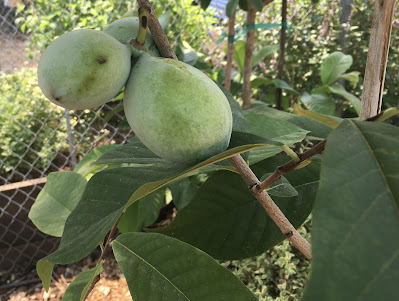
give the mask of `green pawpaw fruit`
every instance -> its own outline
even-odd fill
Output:
[[[124,107],[127,120],[138,138],[154,153],[168,160],[185,163],[191,163],[200,161],[224,151],[228,147],[232,129],[232,113],[227,99],[224,94],[212,80],[203,73],[192,66],[176,60],[162,58],[158,58],[143,54],[136,62],[126,85],[124,95]]]
[[[54,40],[44,51],[39,62],[38,69],[38,79],[39,85],[42,91],[47,98],[54,103],[65,108],[79,110],[97,107],[111,100],[121,89],[125,84],[129,76],[131,65],[131,54],[129,48],[118,41],[114,38],[100,31],[89,29],[80,29],[72,31],[61,36]]]

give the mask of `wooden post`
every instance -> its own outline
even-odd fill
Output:
[[[234,50],[234,38],[235,30],[234,32],[235,18],[235,12],[233,12],[233,13],[229,20],[228,27],[228,49],[226,66],[225,73],[225,80],[224,85],[226,89],[226,90],[230,91],[231,81],[231,77],[232,65]]]
[[[376,0],[375,2],[373,18],[366,67],[364,80],[360,116],[360,120],[365,120],[378,114],[381,110],[383,92],[386,67],[390,41],[394,11],[396,0]]]

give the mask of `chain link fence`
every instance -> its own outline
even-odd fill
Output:
[[[126,15],[129,10],[134,11],[134,6],[125,1],[81,1],[80,13],[75,13],[77,0],[62,1],[62,9],[57,7],[61,1],[39,0],[41,1],[0,0],[0,284],[16,281],[15,277],[33,268],[37,260],[47,255],[57,248],[60,239],[42,234],[28,218],[29,210],[45,183],[46,177],[50,172],[62,170],[71,170],[83,156],[98,146],[116,143],[125,143],[133,134],[131,130],[119,126],[124,117],[122,112],[118,110],[121,100],[110,102],[94,110],[68,111],[51,104],[42,94],[37,84],[36,71],[41,52],[53,39],[54,33],[58,35],[77,27],[84,27],[95,15],[96,24],[89,24],[88,28],[102,29],[114,20]],[[175,1],[158,0],[152,2],[157,12],[171,10],[168,37],[173,47],[181,45],[198,53],[200,59],[209,61],[215,70],[224,66],[226,38],[222,43],[217,43],[227,26],[224,8],[227,0],[211,1],[212,8],[205,11],[201,10],[197,1]],[[280,2],[275,3],[259,14],[259,22],[279,22]],[[295,17],[302,22],[310,12],[298,7]],[[97,3],[104,18],[93,13],[89,4]],[[278,28],[272,33],[268,32],[269,37],[274,34],[274,42],[278,42]],[[245,13],[237,16],[242,25],[245,20]],[[106,5],[112,2],[111,9]],[[71,25],[66,31],[66,24]]]

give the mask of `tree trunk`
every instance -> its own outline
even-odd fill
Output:
[[[279,53],[278,70],[278,74],[277,78],[281,80],[283,79],[284,63],[285,49],[286,39],[286,35],[287,13],[287,0],[282,0],[282,25],[280,33],[280,49]],[[282,89],[277,88],[276,93],[276,107],[278,110],[282,110]]]
[[[230,18],[229,20],[228,27],[228,46],[227,59],[225,73],[225,80],[224,85],[227,90],[230,91],[231,81],[231,77],[232,65],[234,50],[234,35],[235,15],[235,11]]]

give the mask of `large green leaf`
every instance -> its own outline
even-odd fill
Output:
[[[134,203],[129,207],[128,207],[118,223],[118,228],[121,233],[131,232],[135,232],[140,228],[148,226],[154,223],[157,219],[159,215],[161,209],[165,203],[165,189],[160,189],[146,196]]]
[[[211,0],[200,0],[201,8],[205,10],[206,10],[211,2]]]
[[[246,184],[238,174],[227,171],[218,171],[211,176],[200,188],[188,205],[179,211],[175,219],[165,228],[160,228],[148,230],[177,238],[199,248],[218,259],[242,259],[260,254],[283,240],[284,236],[253,195],[249,192]],[[290,197],[279,197],[273,196],[273,199],[295,227],[299,227],[306,219],[312,209],[313,202],[317,191],[319,164],[314,162],[304,168],[285,174],[288,180],[298,192],[298,196]],[[273,172],[275,168],[289,160],[288,156],[280,156],[265,160],[252,166],[253,170],[260,176],[268,172]]]
[[[321,138],[325,138],[331,132],[331,128],[325,124],[316,120],[308,118],[304,116],[300,116],[271,108],[263,104],[259,104],[254,105],[252,109],[245,111],[245,114],[261,114],[273,118],[273,120],[277,119],[287,121],[305,130],[311,131],[309,135]]]
[[[312,242],[313,263],[311,277],[302,300],[323,300],[327,301],[346,300],[396,300],[399,275],[399,209],[399,128],[390,125],[346,120],[333,132],[328,137],[321,173],[320,185],[313,213]]]
[[[266,57],[279,50],[279,45],[269,45],[260,49],[253,54],[252,67],[254,67],[259,64],[259,62],[263,60]]]
[[[75,172],[69,171],[64,171],[60,172],[54,172],[49,174],[45,185],[39,194],[28,215],[37,228],[41,231],[49,235],[59,237],[62,235],[66,221],[71,212],[77,205],[81,198],[87,183],[86,179],[81,175]]]
[[[74,171],[80,174],[85,177],[89,178],[97,171],[101,168],[103,168],[103,166],[99,165],[94,165],[94,162],[110,150],[118,147],[117,143],[116,144],[109,145],[101,146],[96,148],[91,151],[85,156],[82,159],[76,166],[74,169]]]
[[[119,236],[112,244],[114,254],[119,265],[126,278],[133,300],[138,301],[161,301],[166,300],[181,301],[186,300],[197,301],[201,300],[212,301],[230,300],[241,301],[258,300],[230,271],[220,265],[209,255],[183,242],[163,235],[152,233],[128,233]]]
[[[344,74],[352,64],[353,60],[352,57],[341,52],[334,52],[327,57],[322,63],[320,69],[322,82],[324,85],[328,85],[332,84],[337,80],[338,80],[340,76]]]
[[[236,10],[238,5],[239,0],[229,0],[227,4],[226,5],[226,14],[228,18],[231,18],[233,14]]]
[[[326,93],[314,93],[310,94],[306,92],[304,92],[301,97],[301,100],[304,105],[311,111],[322,114],[330,115],[334,115],[335,113],[335,102],[333,98],[329,95]]]
[[[237,40],[235,44],[233,56],[234,61],[236,62],[242,74],[244,69],[245,55],[246,42],[242,40]]]
[[[338,84],[334,84],[327,87],[330,92],[336,94],[337,94],[343,97],[350,102],[353,106],[355,110],[359,115],[360,113],[360,108],[361,102],[360,104],[360,99],[358,98],[354,95],[346,91],[344,87],[342,85]]]
[[[294,144],[303,140],[309,132],[287,121],[282,120],[274,118],[261,114],[254,114],[247,113],[245,116],[248,122],[248,125],[251,133],[260,136],[279,142],[284,145],[293,146]]]
[[[77,301],[77,300],[81,301],[85,300],[85,297],[91,284],[95,277],[99,275],[102,271],[102,263],[99,263],[98,265],[91,269],[85,271],[78,275],[67,288],[64,295],[62,299],[64,301]]]
[[[253,6],[256,10],[260,12],[261,10],[262,12],[263,5],[262,0],[248,0]]]
[[[288,83],[280,79],[273,79],[272,81],[275,87],[278,88],[283,89],[288,92],[290,92],[294,94],[299,94],[296,90],[291,87]]]
[[[67,219],[61,241],[58,250],[38,262],[38,266],[53,264],[67,264],[81,259],[89,254],[103,239],[125,209],[136,201],[174,181],[189,174],[235,155],[273,143],[280,144],[270,140],[247,133],[234,133],[231,142],[235,144],[226,151],[193,166],[185,166],[169,164],[149,164],[148,152],[136,148],[130,153],[117,151],[119,148],[112,150],[105,155],[114,152],[120,163],[125,160],[131,163],[131,157],[139,161],[143,159],[146,164],[138,164],[134,167],[124,167],[109,169],[96,173],[89,181],[80,202],[71,213]],[[43,281],[50,275],[40,274]],[[214,166],[214,171],[224,166]],[[108,163],[108,160],[99,160],[103,163]],[[145,158],[140,158],[137,154],[141,154]],[[108,159],[114,162],[112,156]],[[127,147],[124,144],[121,148]],[[68,192],[69,188],[64,190]]]

